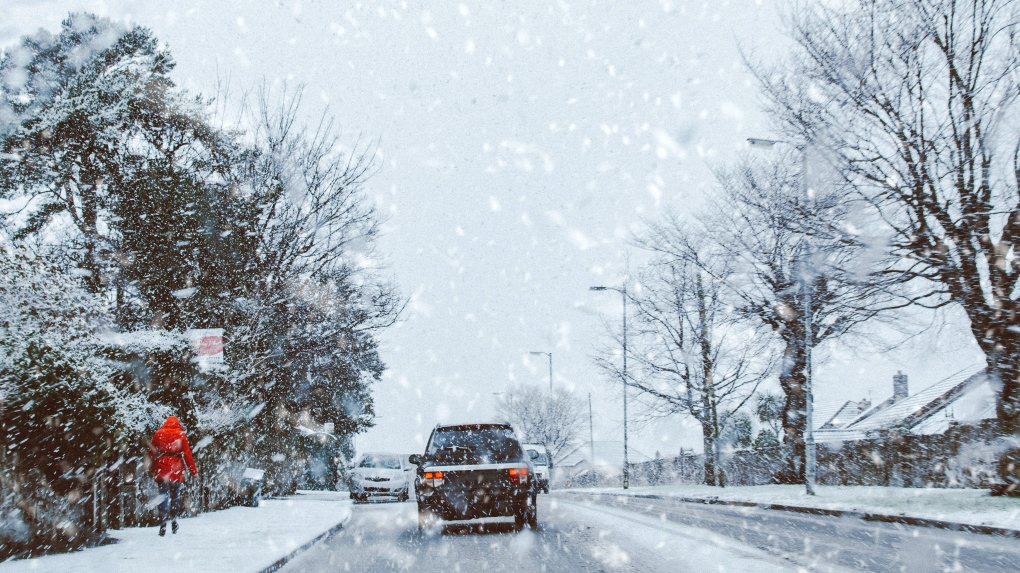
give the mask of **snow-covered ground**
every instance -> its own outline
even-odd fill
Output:
[[[0,563],[0,573],[35,572],[76,573],[80,572],[135,573],[142,571],[165,570],[177,573],[195,573],[210,572],[257,573],[350,517],[351,507],[346,493],[328,492],[300,492],[285,499],[263,500],[258,508],[236,507],[181,520],[179,533],[174,535],[168,530],[165,537],[158,537],[156,527],[134,528],[112,531],[111,536],[117,539],[116,543],[77,552]]]
[[[796,562],[779,558],[748,543],[705,529],[687,526],[659,515],[592,503],[586,500],[544,496],[539,497],[539,527],[515,533],[508,529],[458,528],[418,535],[416,505],[412,503],[360,504],[354,507],[352,517],[340,533],[302,553],[281,569],[280,573],[309,573],[411,571],[418,573],[484,572],[571,573],[589,571],[638,571],[646,573],[792,573],[799,570]]]
[[[747,502],[863,512],[897,516],[905,516],[967,524],[988,526],[1020,530],[1020,499],[990,496],[987,490],[968,489],[902,488],[867,486],[818,486],[815,497],[806,495],[803,486],[792,485],[739,486],[722,488],[699,485],[672,485],[664,486],[632,487],[627,490],[612,488],[574,489],[579,492],[599,492],[635,495],[654,495]]]

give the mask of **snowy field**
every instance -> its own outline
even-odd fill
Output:
[[[0,573],[10,573],[26,571],[62,573],[95,572],[118,573],[137,573],[141,571],[164,570],[180,573],[257,573],[350,517],[351,506],[346,493],[328,492],[300,492],[285,499],[263,500],[258,508],[236,507],[181,520],[179,533],[173,536],[168,529],[165,537],[158,537],[157,527],[133,528],[111,531],[111,536],[117,538],[117,543],[76,552],[0,563]]]
[[[633,487],[625,491],[619,488],[574,489],[578,492],[599,492],[635,495],[654,495],[762,503],[862,512],[940,520],[957,523],[988,526],[1020,530],[1020,499],[990,496],[987,490],[967,489],[943,489],[899,488],[871,486],[818,486],[816,496],[807,496],[802,485],[737,486],[724,488],[692,485]]]

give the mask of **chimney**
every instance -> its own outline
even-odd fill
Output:
[[[908,376],[899,371],[893,376],[894,390],[893,401],[897,402],[907,398],[909,394],[908,389]]]

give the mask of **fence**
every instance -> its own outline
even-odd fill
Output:
[[[30,467],[17,472],[0,453],[0,561],[16,556],[25,557],[51,552],[67,551],[101,542],[107,530],[127,527],[153,525],[158,522],[157,504],[159,500],[156,484],[148,470],[143,455],[127,456],[128,450],[122,449],[117,459],[81,474],[69,476],[49,485],[41,472]],[[211,453],[197,459],[201,471],[182,491],[182,513],[186,516],[233,506],[240,502],[240,477],[245,465],[234,462],[220,462]]]

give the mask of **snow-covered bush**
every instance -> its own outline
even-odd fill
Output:
[[[3,519],[13,526],[0,530],[5,553],[32,547],[74,545],[91,540],[91,533],[81,527],[85,510],[80,503],[87,498],[90,477],[123,432],[126,396],[109,381],[110,368],[97,353],[99,341],[94,334],[106,321],[101,299],[84,291],[78,278],[14,248],[0,250],[0,427],[4,480]]]

